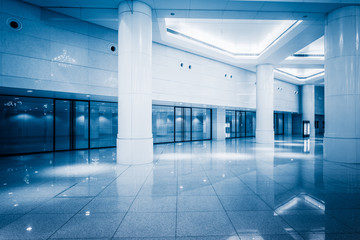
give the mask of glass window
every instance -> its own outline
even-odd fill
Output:
[[[209,109],[193,108],[192,111],[192,140],[204,140],[211,139],[211,110]]]
[[[226,137],[231,138],[232,138],[236,136],[236,125],[235,127],[236,120],[235,115],[235,111],[226,111]]]
[[[117,103],[97,102],[91,102],[90,105],[90,147],[92,148],[105,147],[109,147],[116,146],[117,128]]]
[[[283,135],[284,133],[284,114],[282,113],[274,113],[274,129],[275,135]]]
[[[0,155],[35,152],[52,151],[53,149],[53,100],[51,99],[26,97],[0,96]]]
[[[191,108],[175,107],[175,141],[179,142],[182,141],[190,141],[191,139]]]
[[[173,142],[174,142],[174,107],[166,106],[159,106],[153,105],[152,110],[152,125],[153,139],[154,143]]]
[[[71,108],[71,101],[63,100],[56,100],[55,103],[55,150],[70,150],[71,148],[71,143],[70,139],[71,135],[70,116]]]
[[[254,137],[255,135],[256,119],[256,113],[254,112],[246,112],[246,137]]]
[[[74,101],[73,126],[74,137],[73,141],[74,145],[73,148],[76,149],[81,149],[88,148],[89,146],[88,142],[89,132],[89,124],[88,119],[89,107],[89,103],[84,101]]]

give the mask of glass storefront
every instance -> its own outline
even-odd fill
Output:
[[[51,151],[53,150],[53,99],[8,96],[0,96],[0,155],[5,154],[13,154],[34,152]]]
[[[153,135],[153,139],[154,143],[161,143],[180,142],[200,140],[211,140],[211,109],[199,108],[181,107],[165,106],[153,105],[152,114],[153,114],[152,123]]]
[[[25,153],[43,152],[78,149],[82,149],[104,147],[113,147],[116,145],[117,123],[117,103],[86,101],[79,101],[30,97],[6,96],[0,95],[0,155],[20,154]]]
[[[101,102],[90,102],[90,147],[95,148],[112,146],[116,146],[117,128],[118,120],[117,115],[118,117],[118,110],[117,103]]]
[[[211,138],[211,109],[193,108],[192,111],[192,140],[210,140]]]
[[[227,110],[226,113],[226,138],[252,137],[256,136],[255,135],[255,129],[256,113],[254,112],[243,111]]]
[[[159,106],[153,105],[152,108],[152,124],[153,142],[155,143],[174,142],[174,107],[166,106]]]
[[[71,148],[71,122],[70,124],[71,116],[71,101],[65,100],[55,100],[55,150],[70,150]]]
[[[275,135],[284,135],[284,114],[282,113],[274,113],[274,131]]]

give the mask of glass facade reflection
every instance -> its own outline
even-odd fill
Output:
[[[175,140],[176,142],[189,141],[191,140],[191,108],[177,107],[175,107]]]
[[[153,142],[155,143],[174,142],[174,107],[166,106],[159,106],[153,105],[152,108],[152,122]]]
[[[274,113],[274,131],[275,135],[284,135],[284,114],[282,113]]]
[[[243,111],[227,110],[226,113],[226,138],[252,137],[256,136],[255,135],[255,126],[256,116],[255,112]]]
[[[0,95],[0,155],[5,155],[66,150],[108,147],[112,147],[116,146],[117,125],[117,103],[67,100],[30,97],[6,96]]]
[[[71,101],[67,100],[55,100],[55,150],[70,150],[71,148],[71,110],[72,106]]]
[[[118,119],[117,121],[118,112],[117,103],[95,102],[90,102],[90,142],[91,148],[107,147],[116,146],[117,129]]]
[[[193,108],[192,111],[192,140],[210,140],[211,138],[211,109]]]
[[[74,110],[73,127],[74,131],[73,146],[74,149],[81,149],[88,148],[89,146],[89,102],[81,101],[75,101],[74,104]]]
[[[11,154],[37,152],[49,151],[53,150],[53,99],[23,97],[5,96],[0,96],[0,154]]]
[[[153,139],[154,143],[162,143],[179,142],[201,140],[211,140],[211,109],[199,108],[181,107],[165,106],[153,105],[152,113],[152,117]]]

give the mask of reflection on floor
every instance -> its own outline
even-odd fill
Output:
[[[341,164],[324,161],[322,157],[322,140],[306,141],[299,139],[286,138],[275,141],[275,147],[255,144],[253,139],[235,139],[221,142],[209,141],[177,144],[155,145],[154,164],[135,166],[115,165],[115,149],[64,152],[0,158],[0,239],[9,239],[86,238],[128,238],[191,239],[249,239],[360,239],[360,166],[355,164]]]

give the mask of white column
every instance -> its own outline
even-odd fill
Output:
[[[225,140],[226,136],[225,131],[225,125],[226,119],[225,112],[226,112],[224,108],[216,108],[212,109],[212,136],[213,140]]]
[[[360,29],[360,6],[350,6],[337,9],[328,14],[325,29],[325,127],[324,152],[325,159],[331,161],[353,163],[360,163],[360,47],[359,43]]]
[[[257,79],[256,84],[256,143],[274,143],[273,113],[273,105],[274,97],[273,90],[274,78],[273,65],[267,64],[262,65],[258,65],[256,75]]]
[[[302,120],[305,121],[310,121],[310,138],[315,138],[315,96],[314,85],[305,85],[303,86],[302,87]]]
[[[151,71],[152,51],[152,10],[149,6],[142,2],[137,1],[125,2],[120,3],[118,11],[119,15],[118,42],[118,126],[117,149],[117,162],[123,164],[140,164],[153,162],[152,116],[152,75]]]

